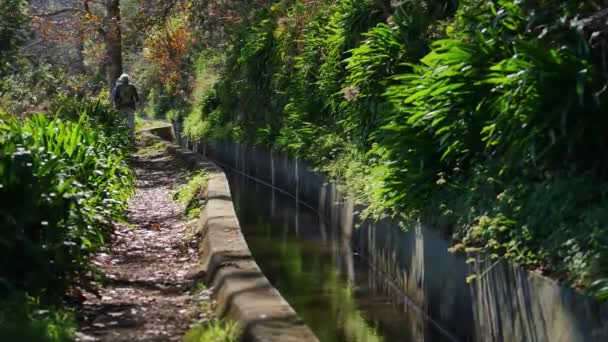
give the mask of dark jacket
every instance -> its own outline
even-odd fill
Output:
[[[133,85],[127,83],[125,84],[117,84],[112,91],[112,99],[115,106],[118,109],[128,108],[135,109],[140,100],[138,95],[137,90]]]

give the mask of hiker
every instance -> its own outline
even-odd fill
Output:
[[[112,91],[112,100],[116,109],[122,114],[126,116],[128,126],[132,134],[134,134],[135,126],[135,120],[134,116],[137,105],[139,105],[140,101],[136,88],[133,85],[129,84],[129,76],[126,74],[122,74],[117,81],[116,85]]]

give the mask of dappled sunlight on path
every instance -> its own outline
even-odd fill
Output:
[[[110,247],[95,258],[94,263],[107,277],[104,287],[100,289],[99,296],[87,295],[80,317],[81,329],[77,339],[81,341],[179,341],[191,323],[207,319],[207,313],[199,313],[196,308],[203,301],[209,301],[209,290],[195,290],[198,277],[196,266],[198,259],[195,240],[188,239],[188,224],[184,216],[184,205],[172,200],[173,195],[179,185],[186,182],[192,174],[165,153],[143,146],[131,161],[137,176],[137,193],[128,205],[127,224],[119,225],[113,235]]]

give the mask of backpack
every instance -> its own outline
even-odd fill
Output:
[[[135,90],[133,85],[127,84],[118,84],[112,91],[112,98],[117,107],[134,107],[135,105],[134,99],[135,95]]]

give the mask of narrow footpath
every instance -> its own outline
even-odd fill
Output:
[[[130,159],[137,178],[137,190],[128,207],[127,224],[118,224],[108,248],[97,255],[93,263],[107,277],[99,291],[99,296],[84,294],[85,300],[79,316],[80,330],[77,334],[78,341],[180,341],[191,325],[209,319],[209,314],[200,308],[210,307],[209,291],[198,285],[196,242],[192,240],[189,225],[184,215],[185,205],[172,200],[177,188],[193,174],[150,139],[138,140],[138,152]]]

